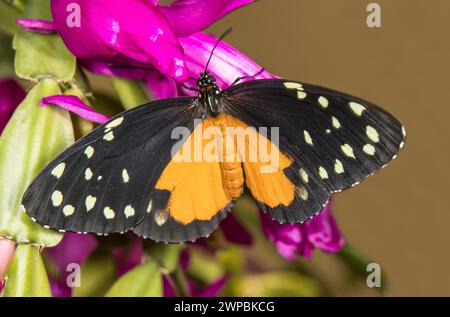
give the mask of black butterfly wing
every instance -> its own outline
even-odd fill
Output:
[[[155,217],[145,217],[150,213],[155,213],[159,204],[164,204],[164,193],[154,189],[155,185],[164,168],[171,159],[171,148],[180,140],[172,138],[171,134],[174,128],[182,126],[192,130],[194,119],[202,117],[194,98],[175,98],[151,102],[116,116],[81,139],[60,155],[42,171],[29,187],[23,197],[23,205],[26,212],[39,224],[62,231],[89,232],[104,234],[134,229],[141,235],[166,241],[176,241],[193,240],[201,236],[202,230],[180,230],[181,225],[168,220],[164,226],[150,226],[155,221]],[[170,238],[174,231],[184,232],[174,240]],[[152,231],[139,229],[139,225],[144,222],[147,229],[151,227]]]
[[[386,111],[369,102],[340,92],[317,86],[279,79],[250,81],[230,87],[224,94],[225,111],[239,118],[252,127],[267,127],[269,132],[271,127],[279,127],[279,149],[293,159],[292,165],[285,170],[285,174],[296,186],[296,195],[292,204],[287,207],[279,206],[272,209],[260,203],[261,208],[280,222],[302,222],[312,217],[320,211],[330,198],[330,194],[355,185],[384,166],[395,157],[404,144],[405,138],[405,130],[399,121]]]

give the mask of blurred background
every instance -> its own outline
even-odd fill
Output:
[[[357,187],[335,195],[334,215],[348,243],[382,267],[385,286],[382,294],[390,296],[450,296],[450,252],[450,209],[445,201],[450,181],[450,123],[450,88],[450,23],[448,19],[450,4],[448,0],[413,1],[409,0],[383,0],[373,1],[351,0],[261,0],[249,6],[239,9],[213,25],[208,31],[217,36],[232,25],[234,32],[225,40],[273,73],[282,77],[325,86],[364,98],[381,106],[397,116],[406,128],[408,136],[405,149],[393,163]],[[338,256],[316,251],[312,260],[299,259],[287,265],[303,270],[326,285],[326,294],[346,296],[351,295],[378,296],[380,292],[369,289],[365,282],[365,271],[360,275],[348,274]],[[281,258],[272,246],[272,255],[261,252],[260,242],[247,251],[254,260],[263,262],[266,268],[280,269]],[[381,7],[381,28],[369,28],[366,23],[367,5],[376,1]],[[111,79],[89,74],[94,90],[113,94]],[[261,281],[249,277],[246,281],[248,296],[260,286]],[[0,64],[0,74],[11,73],[11,65]],[[247,208],[252,209],[244,199],[241,210],[241,219]],[[223,257],[233,257],[233,252],[229,252]],[[310,283],[306,279],[298,283]]]
[[[348,242],[370,256],[386,272],[388,281],[387,296],[450,296],[450,290],[450,209],[446,200],[450,183],[450,88],[450,22],[448,18],[450,2],[446,0],[417,1],[401,0],[392,1],[330,0],[285,0],[281,1],[261,1],[237,11],[215,24],[210,30],[217,35],[231,25],[235,31],[226,40],[267,68],[269,71],[282,77],[323,85],[368,99],[390,111],[400,119],[406,128],[408,136],[405,150],[386,168],[360,185],[335,196],[334,214]],[[338,288],[341,275],[337,263],[328,255],[317,251],[308,265],[335,280],[337,295],[373,295],[361,282],[348,289]],[[368,28],[366,6],[374,1],[381,6],[381,28]]]

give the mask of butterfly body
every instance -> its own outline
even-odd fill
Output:
[[[253,196],[261,210],[279,222],[297,223],[308,220],[321,211],[331,194],[355,185],[384,166],[395,157],[404,144],[405,136],[404,128],[397,119],[377,106],[362,99],[322,87],[281,79],[255,80],[234,85],[222,91],[218,88],[214,77],[205,71],[197,82],[199,93],[197,97],[183,97],[158,100],[120,114],[79,140],[45,168],[28,188],[23,199],[24,209],[37,223],[63,231],[90,232],[100,234],[119,233],[131,230],[140,236],[158,241],[173,242],[191,241],[209,235],[227,215],[236,199],[246,190]]]

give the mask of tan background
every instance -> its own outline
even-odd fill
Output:
[[[235,32],[226,40],[279,76],[322,85],[360,96],[381,105],[397,116],[406,127],[408,135],[406,150],[388,167],[359,186],[336,196],[335,213],[340,226],[348,241],[377,261],[387,273],[389,284],[388,295],[450,295],[450,209],[445,199],[449,195],[450,159],[449,125],[450,119],[450,0],[385,0],[373,1],[351,0],[263,0],[237,11],[218,22],[210,30],[217,35],[232,25]],[[379,30],[366,27],[366,5],[371,2],[380,3],[382,10],[382,26]],[[316,253],[317,257],[312,263],[333,272],[333,262],[328,263],[327,256]],[[364,289],[337,292],[342,295],[367,295]]]

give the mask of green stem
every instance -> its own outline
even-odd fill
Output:
[[[112,82],[115,90],[124,108],[128,110],[137,106],[145,103],[149,101],[149,98],[143,89],[141,83],[137,81],[133,80],[114,77],[112,77]]]

